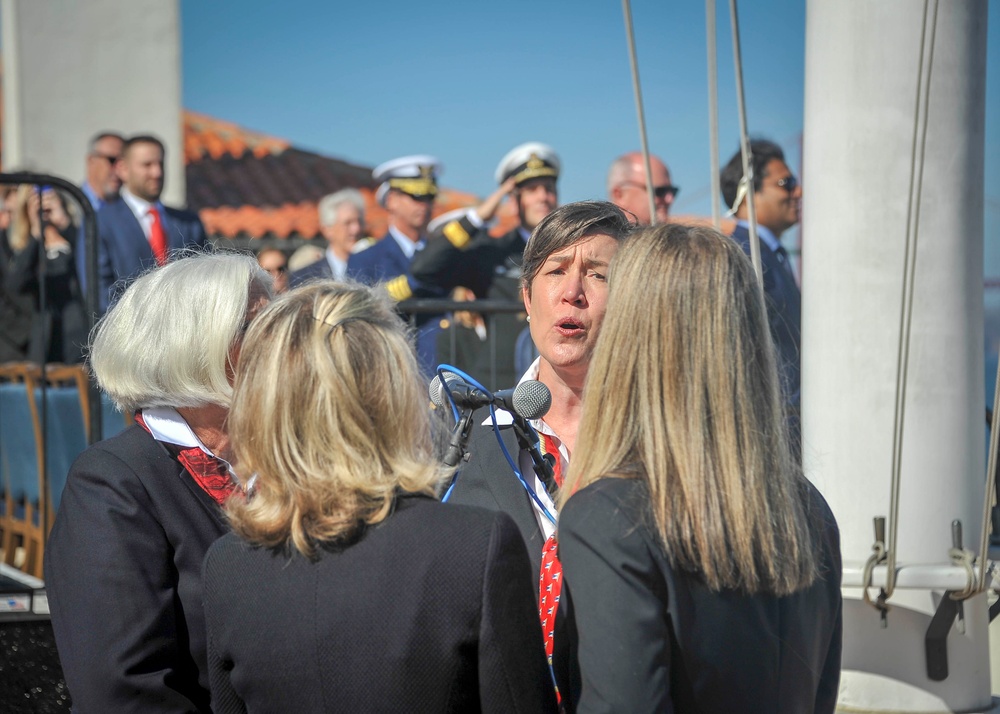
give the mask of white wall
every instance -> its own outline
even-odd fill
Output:
[[[182,207],[185,193],[183,165],[179,9],[177,0],[87,0],[83,2],[58,2],[30,0],[2,0],[3,105],[3,169],[26,168],[50,172],[80,183],[83,179],[87,139],[100,130],[115,130],[124,134],[153,133],[167,145],[165,203]]]

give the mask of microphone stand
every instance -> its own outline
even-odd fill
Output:
[[[554,498],[558,488],[555,482],[553,467],[552,463],[547,458],[542,456],[538,448],[539,440],[537,432],[529,425],[525,419],[513,412],[513,428],[520,448],[528,452],[531,457],[535,473],[545,485],[550,497]],[[551,458],[551,454],[546,456]]]

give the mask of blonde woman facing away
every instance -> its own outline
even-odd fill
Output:
[[[581,681],[577,712],[833,712],[836,704],[841,654],[841,570],[838,527],[824,499],[803,477],[788,449],[774,351],[753,269],[737,244],[711,229],[670,224],[644,230],[621,247],[612,265],[608,309],[587,382],[576,458],[566,485],[559,525],[560,556],[565,571],[564,596],[571,600]]]
[[[230,423],[241,470],[256,475],[255,493],[246,502],[229,502],[233,531],[213,545],[204,562],[205,601],[213,709],[217,712],[270,711],[542,712],[555,710],[537,618],[526,549],[514,523],[506,514],[439,503],[434,496],[443,474],[433,454],[427,393],[404,325],[382,293],[356,285],[321,280],[296,289],[275,301],[250,328],[242,350]]]

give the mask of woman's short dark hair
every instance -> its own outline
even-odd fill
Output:
[[[555,252],[571,245],[586,235],[604,234],[620,242],[635,228],[626,215],[616,204],[604,201],[582,201],[564,205],[550,213],[535,228],[523,252],[521,275],[522,286],[530,292],[531,282],[547,258]]]

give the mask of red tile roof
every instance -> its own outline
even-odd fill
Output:
[[[295,148],[285,140],[244,129],[235,124],[185,110],[184,115],[184,140],[188,207],[198,212],[209,234],[220,237],[283,238],[294,237],[311,238],[319,236],[317,201],[324,196],[346,187],[358,188],[365,198],[368,234],[381,237],[387,229],[386,211],[375,202],[371,168]],[[443,188],[435,204],[434,215],[479,203],[473,194]]]

